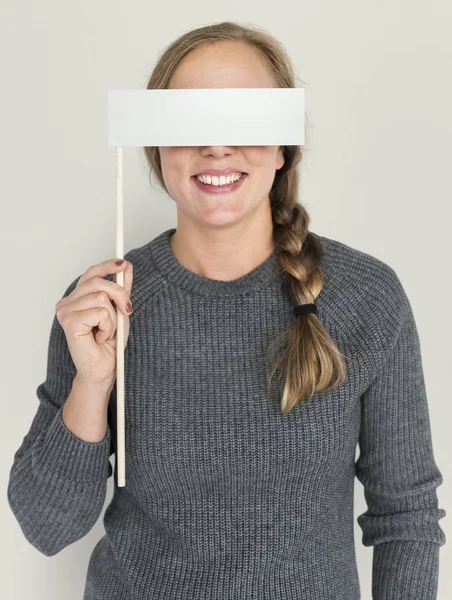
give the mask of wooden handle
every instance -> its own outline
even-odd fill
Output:
[[[124,389],[124,315],[118,306],[116,307],[117,317],[116,371],[117,405],[117,452],[116,461],[118,477],[118,487],[125,487],[125,414]],[[117,161],[117,209],[116,232],[116,258],[123,259],[124,246],[123,241],[123,147],[118,146],[116,155]],[[116,282],[124,288],[124,270],[120,270],[116,275]]]

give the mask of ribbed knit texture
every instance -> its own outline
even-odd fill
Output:
[[[381,260],[337,241],[315,234],[324,247],[324,287],[317,299],[317,316],[346,358],[347,381],[334,391],[318,393],[283,416],[280,409],[280,392],[267,393],[265,365],[266,351],[272,338],[292,325],[294,306],[281,289],[282,275],[276,252],[251,272],[231,282],[207,279],[184,268],[175,258],[168,240],[175,229],[170,229],[124,255],[134,266],[130,335],[125,354],[126,450],[126,486],[118,489],[115,471],[114,496],[104,515],[105,536],[95,546],[88,567],[84,600],[358,600],[361,596],[354,546],[353,496],[355,476],[363,486],[368,509],[357,518],[364,546],[374,546],[372,596],[376,600],[436,600],[440,548],[446,537],[438,521],[447,513],[438,507],[437,488],[443,480],[434,458],[419,338],[409,300],[395,271]],[[8,502],[27,540],[44,555],[53,556],[88,533],[101,513],[112,468],[109,459],[116,446],[116,384],[110,397],[108,431],[104,441],[90,444],[73,434],[61,419],[62,408],[70,392],[75,371],[62,327],[55,316],[50,334],[46,380],[36,389],[39,405],[30,429],[14,457],[8,488]],[[80,275],[66,288],[65,297],[75,288]]]

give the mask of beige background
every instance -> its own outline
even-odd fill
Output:
[[[13,456],[27,432],[37,408],[36,388],[45,378],[48,340],[55,306],[69,283],[90,265],[115,256],[115,150],[107,146],[107,89],[144,88],[158,53],[177,36],[191,28],[226,19],[260,25],[284,42],[306,91],[307,147],[301,170],[303,179],[300,199],[310,211],[312,230],[374,255],[391,265],[398,273],[413,306],[421,340],[436,463],[444,475],[444,484],[438,488],[439,505],[452,515],[451,406],[451,254],[452,69],[451,4],[449,0],[414,1],[410,0],[283,1],[263,3],[259,0],[219,3],[199,1],[190,4],[108,0],[68,2],[57,0],[2,0],[0,17],[1,71],[1,237],[2,275],[1,311],[3,324],[1,395],[2,406],[0,527],[1,531],[2,597],[9,600],[81,600],[90,553],[104,533],[102,518],[112,496],[113,481],[110,477],[104,510],[90,533],[52,558],[45,557],[26,541],[7,503],[7,485]],[[124,151],[125,201],[125,251],[141,245],[176,223],[175,202],[149,184],[143,152],[134,147]],[[450,540],[440,551],[439,600],[450,599],[452,543],[450,516],[440,522]],[[355,520],[355,541],[363,600],[370,600],[372,551],[361,544],[361,532]],[[355,480],[355,517],[365,510],[363,487]]]

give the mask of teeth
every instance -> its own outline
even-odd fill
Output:
[[[197,176],[197,178],[200,182],[204,184],[208,184],[218,186],[226,185],[239,180],[242,176],[242,174],[232,174],[232,175],[218,177],[214,176],[207,175]]]

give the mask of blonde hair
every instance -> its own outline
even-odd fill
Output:
[[[294,305],[314,303],[323,286],[323,272],[320,266],[323,256],[323,250],[319,240],[309,232],[309,214],[303,206],[298,203],[299,175],[297,167],[302,157],[301,146],[283,146],[285,164],[277,171],[269,194],[273,224],[273,241],[278,250],[278,261],[284,271],[282,288]],[[316,315],[311,313],[295,318],[289,329],[276,337],[267,349],[271,367],[267,370],[267,384],[269,389],[275,373],[280,369],[282,385],[281,412],[288,413],[297,403],[310,398],[317,392],[334,388],[345,380],[345,370],[342,355]],[[295,77],[290,60],[282,44],[261,28],[245,26],[236,22],[227,21],[201,27],[185,33],[169,45],[162,53],[147,84],[147,89],[166,89],[174,72],[183,58],[193,49],[223,41],[238,41],[256,49],[279,87],[295,87]],[[165,190],[158,147],[143,147],[151,171],[156,177],[161,187]]]

